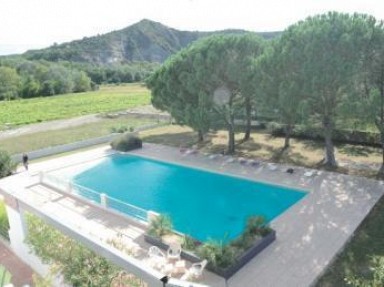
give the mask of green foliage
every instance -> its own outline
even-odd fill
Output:
[[[112,141],[111,143],[111,147],[115,150],[116,150],[124,152],[143,147],[142,146],[142,140],[136,136],[131,134],[132,133],[125,133]]]
[[[250,97],[251,92],[245,86],[249,79],[247,75],[252,64],[252,60],[262,52],[263,46],[262,40],[252,34],[243,35],[225,35],[213,36],[202,40],[181,51],[169,60],[146,81],[147,85],[152,91],[152,103],[156,108],[168,111],[179,123],[188,125],[199,133],[200,139],[213,125],[213,121],[219,121],[229,129],[231,141],[228,148],[233,152],[234,146],[234,113],[237,108],[244,109],[244,96]],[[224,86],[228,88],[230,95],[228,106],[218,108],[214,103],[213,96],[216,89]]]
[[[9,231],[9,223],[7,214],[5,206],[5,203],[2,201],[0,201],[0,236],[1,236],[8,240],[9,238],[8,229]]]
[[[49,96],[74,92],[74,93],[89,91],[91,88],[91,80],[84,71],[70,66],[65,65],[65,63],[51,63],[43,61],[28,61],[21,58],[17,63],[13,63],[11,67],[17,69],[17,75],[20,79],[20,83],[19,95],[23,98],[30,98],[40,96]]]
[[[105,136],[111,134],[111,128],[114,126],[118,126],[126,124],[127,120],[132,127],[139,127],[150,124],[153,125],[157,123],[156,119],[146,118],[137,118],[133,116],[125,116],[112,119],[101,119],[98,121],[78,126],[74,126],[61,129],[38,132],[31,134],[26,134],[15,137],[0,139],[0,146],[12,155],[16,154],[59,145],[71,143],[97,137]]]
[[[56,273],[59,272],[63,275],[65,282],[74,286],[82,287],[101,286],[109,287],[112,278],[119,272],[118,268],[110,263],[105,259],[81,245],[77,241],[65,236],[36,217],[29,214],[27,218],[28,228],[28,232],[27,243],[35,254],[42,259],[43,262],[54,265]]]
[[[265,218],[262,216],[250,216],[247,220],[245,228],[243,232],[240,236],[229,243],[231,246],[236,247],[239,251],[239,253],[246,251],[249,248],[259,239],[267,235],[271,232],[271,228],[268,226],[266,224]]]
[[[172,228],[172,223],[171,219],[168,215],[160,214],[149,222],[148,231],[147,231],[149,235],[160,238],[165,235],[171,233],[173,226]]]
[[[187,245],[191,245],[191,250],[195,250],[200,257],[207,259],[214,268],[226,268],[234,264],[238,257],[246,251],[257,242],[257,239],[264,237],[272,231],[265,223],[265,218],[260,216],[252,216],[248,218],[244,232],[237,238],[226,244],[214,240],[210,240],[196,248],[196,243],[192,241]]]
[[[54,274],[53,276],[52,272],[48,272],[50,273],[45,277],[41,277],[35,273],[33,274],[32,275],[32,279],[35,287],[49,287],[53,286]]]
[[[18,97],[19,88],[20,84],[20,78],[15,69],[10,67],[4,67],[0,66],[0,100],[10,100]]]
[[[121,126],[113,127],[111,128],[111,132],[114,133],[124,133],[130,131],[128,132],[132,132],[134,131],[134,127],[130,126],[132,127],[123,126],[125,125],[119,125]]]
[[[262,237],[270,233],[271,231],[270,227],[267,226],[265,217],[261,216],[252,216],[247,219],[246,227],[244,233],[246,233],[252,236],[260,236]]]
[[[184,235],[182,243],[182,248],[186,250],[195,251],[195,250],[197,246],[196,242],[191,236],[185,235]]]
[[[237,249],[230,245],[226,245],[221,242],[211,240],[198,247],[197,252],[200,257],[208,260],[209,263],[215,268],[225,268],[230,266],[234,263],[237,253]]]
[[[12,274],[2,265],[0,265],[0,286],[5,286],[11,283]]]
[[[319,280],[317,287],[338,286],[346,286],[346,282],[345,278],[350,279],[354,278],[363,281],[369,282],[373,279],[374,269],[378,267],[373,260],[380,262],[381,268],[384,266],[383,261],[384,247],[383,243],[384,233],[384,205],[384,197],[382,197],[361,224],[355,232],[351,240],[339,255],[336,257],[334,262],[329,266],[324,274]],[[381,257],[381,259],[372,259],[376,257]]]
[[[14,170],[15,170],[17,165],[13,162],[9,154],[5,151],[0,150],[0,178],[2,178],[11,175]]]
[[[369,278],[360,278],[352,274],[346,277],[345,281],[346,281],[348,285],[355,287],[380,287],[384,286],[384,257],[382,256],[374,256],[371,261],[371,264]]]

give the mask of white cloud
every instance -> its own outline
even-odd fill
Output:
[[[1,47],[8,47],[38,48],[51,45],[55,42],[60,43],[124,28],[144,18],[148,18],[178,29],[207,31],[230,28],[237,28],[258,31],[270,31],[283,30],[288,26],[308,16],[322,13],[332,10],[351,13],[356,12],[371,14],[380,19],[384,19],[384,4],[379,0],[290,0],[266,0],[262,1],[250,0],[225,1],[219,0],[88,0],[0,0],[1,13],[0,22],[0,54],[3,53]],[[21,52],[17,48],[14,52]]]

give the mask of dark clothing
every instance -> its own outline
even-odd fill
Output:
[[[23,154],[22,158],[23,164],[26,170],[28,170],[28,155],[27,154]]]

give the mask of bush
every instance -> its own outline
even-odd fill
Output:
[[[195,251],[198,244],[191,236],[185,235],[183,238],[182,247],[183,249],[191,251]]]
[[[111,130],[112,133],[124,133],[128,131],[128,128],[125,126],[120,126],[116,127],[112,127]]]
[[[249,234],[253,236],[260,236],[262,237],[266,235],[271,232],[271,229],[267,226],[266,225],[266,219],[262,216],[250,216],[247,221],[246,228],[244,232]]]
[[[7,239],[9,239],[8,231],[9,229],[9,224],[8,217],[6,211],[4,202],[0,201],[0,236],[4,237]]]
[[[136,136],[132,135],[128,133],[126,133],[111,142],[111,147],[115,150],[126,152],[134,149],[141,148],[142,146],[142,140]]]
[[[234,263],[238,250],[234,247],[230,245],[227,245],[217,241],[211,240],[198,247],[197,251],[198,255],[202,258],[207,259],[213,268],[226,268],[230,266]]]
[[[165,235],[171,233],[172,229],[172,222],[170,217],[166,215],[160,214],[155,218],[150,221],[148,229],[148,234],[152,236],[160,238]]]
[[[128,132],[132,132],[134,131],[134,127],[129,127],[129,128],[126,126],[119,126],[117,127],[112,127],[111,130],[112,133],[124,133],[130,131]]]
[[[12,173],[16,168],[17,164],[15,164],[12,160],[10,156],[6,151],[1,151],[0,149],[0,178],[2,178],[11,175]]]

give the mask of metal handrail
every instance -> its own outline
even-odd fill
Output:
[[[64,193],[67,193],[71,195],[80,196],[92,202],[102,206],[106,208],[110,208],[118,212],[129,216],[139,220],[147,222],[148,220],[148,211],[136,206],[108,196],[104,193],[98,192],[89,188],[58,177],[51,174],[43,173],[40,176],[40,182],[47,185],[59,190]]]

